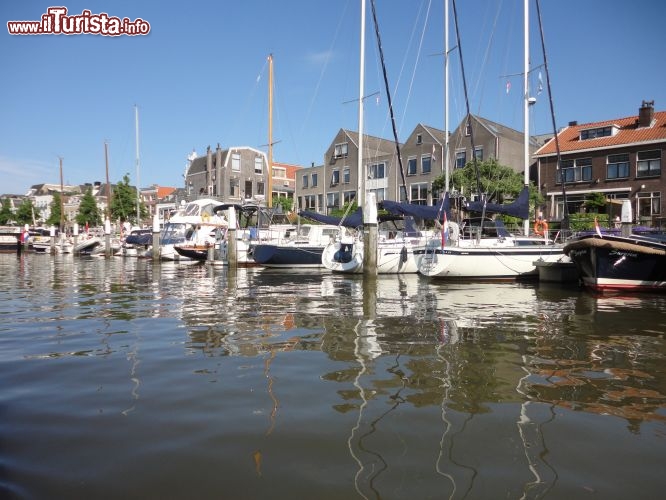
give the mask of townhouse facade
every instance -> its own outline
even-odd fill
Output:
[[[493,158],[519,172],[524,172],[524,138],[523,133],[474,115],[468,115],[449,135],[449,142],[447,147],[445,131],[418,123],[405,142],[396,146],[393,140],[364,135],[361,174],[358,166],[359,150],[358,132],[340,129],[326,151],[322,165],[305,168],[297,173],[296,196],[298,208],[327,214],[354,200],[358,189],[375,193],[377,200],[409,201],[416,204],[429,205],[435,204],[440,195],[433,187],[433,181],[445,173],[447,148],[449,170],[461,168],[475,156],[480,161]],[[537,150],[536,141],[530,141],[529,152]]]
[[[662,164],[666,148],[666,112],[654,112],[654,101],[643,101],[638,111],[638,115],[583,124],[572,122],[558,133],[557,140],[550,140],[535,153],[537,164],[537,184],[548,201],[545,214],[550,220],[561,220],[563,216],[565,195],[569,213],[583,212],[586,197],[591,193],[602,193],[608,201],[609,217],[614,218],[620,214],[622,200],[631,199],[633,223],[655,227],[664,227],[665,221],[662,205],[662,195],[666,189],[666,183],[662,174]],[[558,165],[557,146],[559,146],[560,160]]]
[[[231,147],[223,150],[218,143],[215,152],[208,146],[205,156],[198,157],[194,154],[189,157],[185,172],[185,187],[188,198],[207,197],[218,199],[222,202],[237,203],[249,202],[265,204],[274,197],[285,197],[293,199],[295,189],[294,185],[295,173],[301,167],[294,165],[274,162],[269,172],[267,156],[264,152],[251,147]]]

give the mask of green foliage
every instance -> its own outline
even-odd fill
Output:
[[[594,230],[594,220],[597,219],[598,223],[601,228],[610,228],[609,216],[607,214],[585,213],[575,213],[569,215],[569,221],[570,229],[575,232],[577,231]]]
[[[92,194],[92,190],[89,188],[81,199],[78,212],[76,217],[76,221],[81,227],[88,223],[90,227],[93,227],[101,225],[103,219],[97,205],[95,198]]]
[[[39,208],[35,207],[30,199],[26,198],[17,209],[14,217],[18,225],[33,224],[33,212],[34,214],[34,219],[37,220],[40,214]]]
[[[341,209],[334,209],[330,211],[329,215],[336,217],[342,217],[346,214],[347,216],[353,213],[357,210],[358,206],[355,200],[345,203]]]
[[[598,192],[592,192],[587,195],[583,206],[590,212],[598,213],[600,209],[605,209],[607,204],[607,200],[603,194]]]
[[[293,199],[286,197],[274,196],[272,199],[272,206],[277,208],[278,206],[282,207],[283,212],[287,213],[292,210],[293,203]]]
[[[524,176],[509,167],[499,164],[495,158],[476,163],[479,173],[479,181],[482,192],[487,193],[489,202],[496,203],[504,203],[506,199],[513,199],[519,195],[524,185]],[[468,193],[477,193],[477,181],[476,170],[473,162],[468,162],[464,168],[454,170],[451,175],[451,189]],[[535,186],[531,182],[529,186],[530,194],[530,205],[533,207],[543,204],[543,197]],[[434,192],[443,192],[445,188],[445,177],[443,173],[433,181],[432,186]],[[508,216],[502,217],[506,223],[519,223],[520,219]]]
[[[118,219],[122,221],[133,220],[139,225],[140,221],[136,221],[137,189],[129,185],[129,175],[127,172],[121,181],[114,187],[111,198],[110,209],[110,217],[113,221]],[[147,209],[142,202],[139,207],[139,213],[141,220],[147,216]]]
[[[9,198],[4,198],[1,205],[0,210],[0,225],[5,225],[14,220],[14,216],[11,209],[11,204]]]
[[[49,227],[50,225],[59,226],[61,218],[61,193],[57,192],[53,192],[53,198],[50,204],[50,214],[49,218],[45,222]]]

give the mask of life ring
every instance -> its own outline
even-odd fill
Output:
[[[548,225],[547,221],[543,220],[536,220],[534,226],[534,230],[537,235],[542,236],[548,231]]]

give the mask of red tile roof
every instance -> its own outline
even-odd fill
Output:
[[[162,199],[173,193],[176,189],[172,187],[159,187],[158,185],[157,192],[157,199]]]
[[[654,112],[653,120],[650,126],[644,127],[638,127],[638,116],[570,126],[559,132],[558,137],[560,152],[565,153],[595,149],[601,149],[645,143],[666,142],[666,111]],[[581,130],[599,128],[608,126],[615,126],[620,129],[612,136],[581,140],[580,135]],[[556,154],[555,140],[551,139],[535,153],[535,156],[547,156]]]

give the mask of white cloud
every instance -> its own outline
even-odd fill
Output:
[[[53,172],[54,165],[38,160],[9,158],[0,156],[0,194],[25,194],[32,185],[51,181],[59,175]]]

